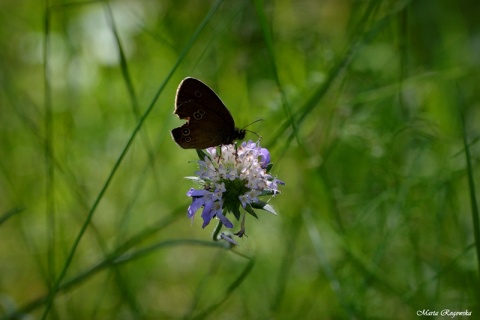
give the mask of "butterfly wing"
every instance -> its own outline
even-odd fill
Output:
[[[175,142],[183,148],[191,148],[202,149],[223,144],[227,144],[232,143],[235,131],[235,126],[233,118],[228,110],[215,92],[202,82],[193,78],[186,78],[180,84],[177,91],[174,114],[178,115],[180,119],[187,119],[186,123],[180,127],[176,128],[171,131],[172,136]]]

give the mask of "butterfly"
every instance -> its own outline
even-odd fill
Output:
[[[185,119],[188,121],[180,127],[174,128],[171,132],[173,140],[181,147],[185,149],[203,149],[220,145],[232,144],[235,140],[244,138],[246,130],[235,127],[234,119],[225,105],[212,89],[198,79],[187,77],[180,84],[177,90],[175,102],[175,108],[174,113],[181,119]]]

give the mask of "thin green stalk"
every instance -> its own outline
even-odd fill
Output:
[[[0,225],[1,225],[5,222],[10,218],[19,213],[25,210],[25,209],[20,207],[16,207],[16,208],[11,209],[5,213],[1,216],[0,217]]]
[[[163,91],[170,79],[198,38],[198,37],[219,7],[223,0],[217,0],[198,27],[181,53],[175,64],[170,71],[160,86],[150,104],[142,116],[116,162],[102,188],[88,213],[84,223],[76,237],[67,257],[64,265],[52,288],[50,289],[42,319],[46,319],[52,306],[54,299],[72,261],[81,240],[90,223],[95,212],[99,204],[119,167],[138,133],[142,127],[144,122],[154,107],[160,95]],[[48,6],[46,10],[48,13]]]
[[[268,24],[264,9],[263,0],[255,0],[255,6],[262,30],[265,43],[275,81],[280,92],[281,97],[282,101],[282,105],[286,114],[288,123],[292,129],[292,133],[296,140],[299,145],[302,143],[298,136],[298,132],[296,123],[289,104],[287,100],[285,91],[280,81],[275,54],[275,51],[273,43],[273,37],[270,29],[270,25]]]
[[[248,262],[241,274],[227,287],[222,297],[215,303],[211,305],[191,319],[203,319],[213,312],[216,309],[224,303],[233,293],[237,291],[237,289],[243,282],[251,272],[255,264],[255,259],[250,257]]]
[[[57,289],[57,293],[64,292],[82,283],[102,271],[113,266],[119,266],[127,263],[132,262],[156,252],[161,249],[177,246],[190,245],[195,245],[216,248],[226,248],[223,243],[207,241],[202,241],[187,239],[178,239],[174,240],[162,241],[144,248],[139,249],[131,253],[125,254],[122,246],[116,249],[109,255],[105,259],[69,280],[61,284]],[[19,319],[24,315],[40,307],[46,303],[48,303],[49,295],[40,297],[11,313],[6,314],[3,319]]]
[[[131,78],[127,60],[119,34],[117,28],[110,4],[106,0],[106,18],[113,32],[119,56],[120,62],[120,68],[122,72],[122,77],[125,83],[134,115],[136,121],[140,121],[141,113],[138,105],[138,101],[133,82]],[[155,157],[152,144],[146,131],[144,129],[141,137],[146,149],[148,157],[150,167],[153,172],[154,176],[157,176],[156,172],[155,161]],[[158,192],[158,183],[155,179],[154,184]]]
[[[212,237],[213,241],[218,241],[219,239],[219,234],[221,230],[223,225],[221,221],[219,220],[212,234]]]
[[[477,260],[477,269],[480,274],[480,223],[478,205],[476,199],[476,193],[473,169],[471,161],[470,149],[467,140],[467,135],[465,127],[465,121],[462,115],[462,126],[463,140],[465,151],[465,155],[467,167],[467,173],[470,199],[471,207],[472,220],[474,235],[476,252]],[[480,289],[480,284],[476,287]]]
[[[44,25],[43,52],[43,67],[44,89],[44,99],[45,115],[44,124],[45,128],[44,153],[46,169],[45,193],[46,201],[46,209],[47,243],[47,275],[48,287],[54,286],[55,276],[55,245],[56,239],[55,204],[54,190],[55,186],[55,175],[53,155],[53,128],[52,101],[50,63],[49,57],[50,55],[50,22],[51,17],[49,7],[49,0],[45,0]]]

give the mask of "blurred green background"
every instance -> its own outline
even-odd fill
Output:
[[[470,311],[472,319],[480,317],[479,242],[472,184],[479,181],[480,65],[480,1],[304,1],[173,1],[147,0],[83,1],[0,1],[0,315],[6,318],[93,319],[412,319],[421,311]],[[193,182],[183,179],[196,171],[196,152],[179,148],[170,138],[170,130],[183,123],[173,114],[176,86],[187,76],[199,78],[214,89],[229,108],[240,128],[260,118],[264,120],[247,128],[262,136],[262,145],[269,148],[274,166],[272,173],[285,182],[282,194],[270,200],[279,216],[258,211],[259,219],[247,218],[247,235],[232,252],[210,238],[214,225],[202,229],[199,213],[192,225],[186,214],[190,201],[186,195]]]

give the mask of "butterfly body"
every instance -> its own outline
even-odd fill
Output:
[[[177,90],[174,113],[181,119],[188,120],[185,124],[172,130],[171,134],[175,142],[181,147],[187,149],[192,148],[199,149],[203,149],[220,145],[232,144],[235,140],[245,138],[245,130],[235,127],[234,119],[227,108],[213,90],[201,81],[194,78],[188,77],[181,82]]]

